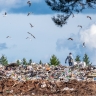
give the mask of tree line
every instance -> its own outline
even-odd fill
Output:
[[[51,65],[55,65],[55,66],[60,64],[60,60],[53,54],[50,59],[49,63],[47,64]],[[76,56],[75,61],[84,61],[88,66],[90,63],[89,58],[87,54],[84,54],[84,57],[81,59],[83,60],[81,60],[79,55]],[[20,61],[21,60],[18,60],[14,63],[17,63],[19,66],[21,64],[26,65],[30,65],[32,63],[32,59],[29,59],[29,61],[26,60],[26,58],[24,58]],[[0,59],[0,64],[4,65],[4,66],[8,65],[8,61],[6,56],[4,55],[2,55]],[[40,59],[39,64],[43,64],[43,63]]]

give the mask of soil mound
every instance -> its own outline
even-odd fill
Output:
[[[72,80],[68,82],[56,81],[51,81],[53,82],[46,80],[30,80],[23,82],[16,81],[10,78],[8,78],[6,79],[0,80],[0,96],[96,96],[96,82],[94,81],[95,82],[91,81],[90,82],[86,81],[82,81]]]

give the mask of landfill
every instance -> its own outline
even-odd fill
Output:
[[[96,96],[96,68],[92,66],[88,66],[82,67],[84,66],[79,66],[75,65],[71,67],[67,66],[60,65],[56,66],[51,65],[51,66],[47,64],[35,64],[33,63],[29,65],[19,65],[15,63],[12,63],[7,66],[4,66],[0,64],[0,96]]]

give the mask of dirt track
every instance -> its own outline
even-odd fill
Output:
[[[1,94],[0,96],[96,96],[96,82],[88,82],[82,81],[81,83],[79,80],[79,82],[75,80],[73,80],[69,82],[54,82],[56,83],[52,82],[54,83],[44,80],[34,80],[23,82],[14,81],[11,79],[3,79],[5,80],[1,80],[0,83],[0,94]],[[72,88],[75,90],[63,90],[65,87]],[[45,84],[47,85],[42,88],[41,87],[43,82],[47,83]]]

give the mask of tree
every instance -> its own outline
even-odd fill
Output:
[[[88,66],[90,62],[89,59],[89,58],[87,54],[85,54],[83,58],[83,60]]]
[[[7,56],[6,58],[3,54],[0,59],[0,63],[5,66],[9,64],[8,63]]]
[[[55,66],[60,64],[59,58],[58,60],[57,57],[55,55],[51,55],[53,56],[50,58],[50,63],[48,64],[53,65]]]
[[[27,62],[25,58],[23,58],[22,63],[25,65],[27,65]]]
[[[96,4],[96,0],[45,0],[46,4],[54,11],[60,12],[59,13],[58,15],[57,13],[57,17],[56,19],[54,15],[52,18],[53,22],[57,25],[62,27],[64,24],[67,24],[67,21],[72,14],[74,18],[74,13],[78,13],[82,12],[82,10],[89,8],[95,8]]]
[[[19,59],[18,61],[17,59],[16,63],[20,65],[21,64]]]
[[[30,65],[32,63],[32,59],[30,59],[29,62]]]
[[[80,58],[80,56],[78,54],[75,59],[75,61],[81,61]]]
[[[42,61],[40,59],[39,64],[42,64]]]

